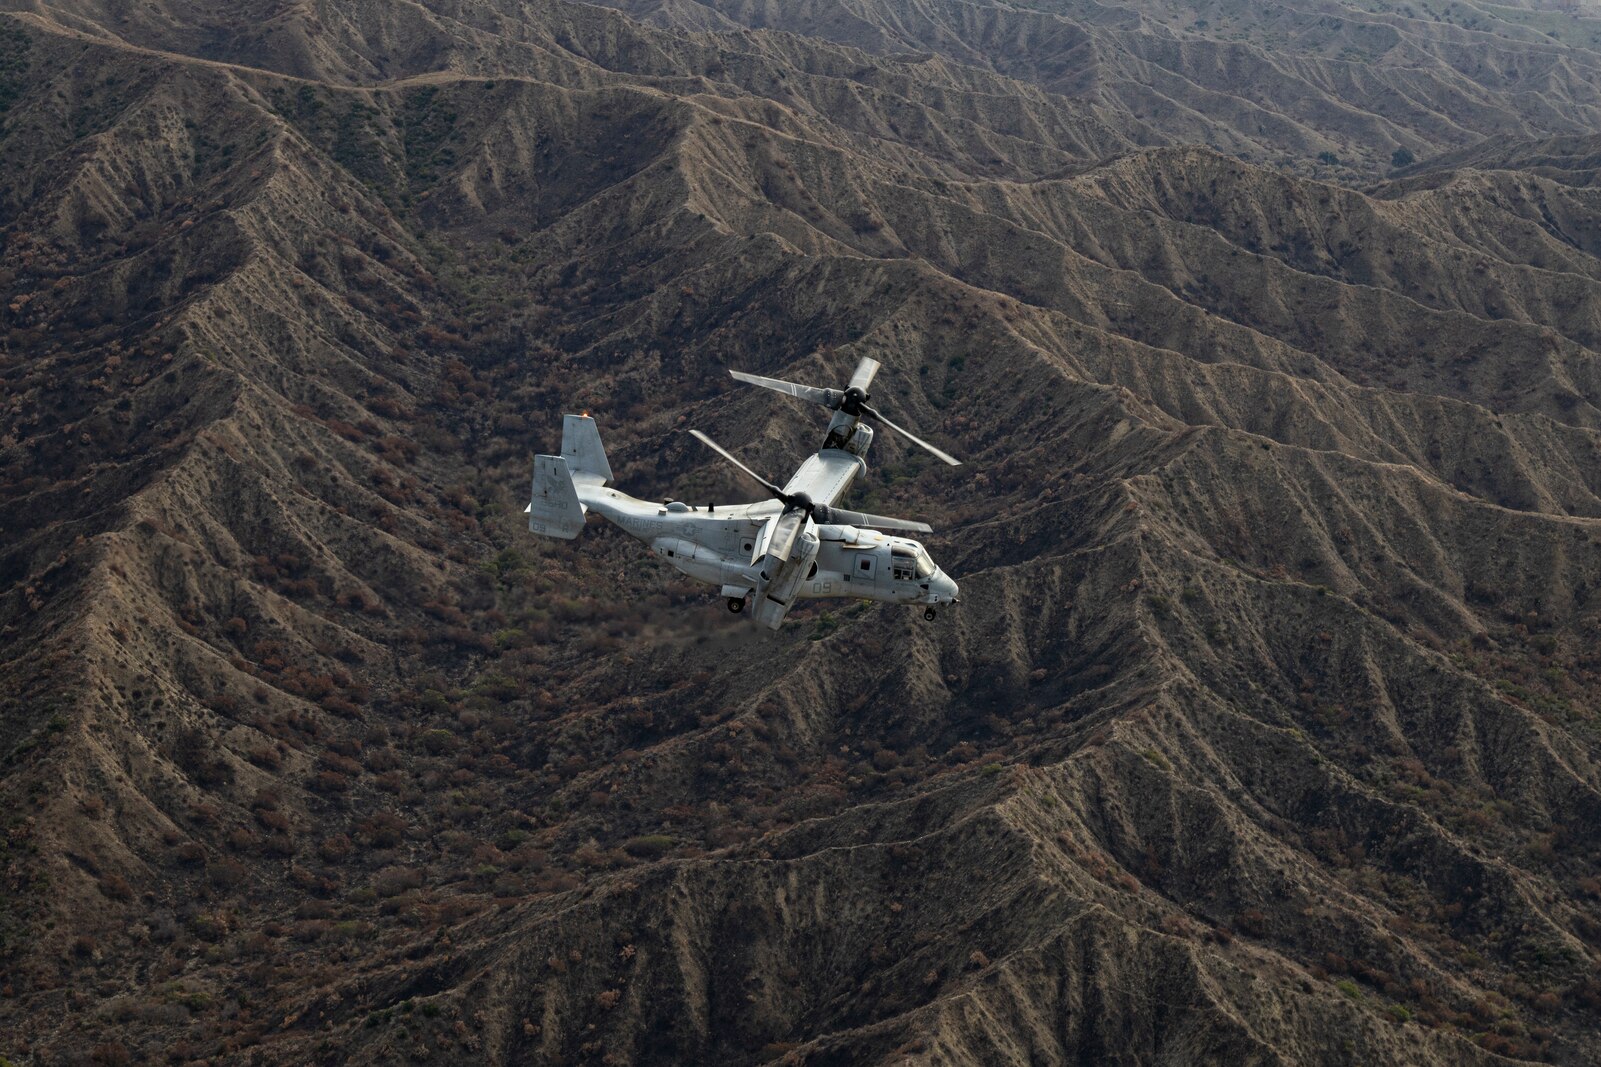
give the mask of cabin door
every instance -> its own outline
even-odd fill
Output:
[[[853,593],[859,593],[864,596],[870,596],[876,587],[876,560],[870,552],[853,552],[848,555],[850,583]]]

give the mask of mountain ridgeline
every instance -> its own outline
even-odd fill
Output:
[[[13,1063],[1226,1063],[1589,1064],[1601,1056],[1601,146],[1601,17],[1588,5],[1352,3],[652,2],[0,2],[0,1006],[0,1055]],[[604,525],[571,543],[532,538],[524,523],[531,454],[555,448],[563,410],[595,414],[620,485],[643,497],[735,501],[751,491],[684,432],[698,426],[767,474],[787,473],[820,439],[818,411],[729,381],[728,368],[837,385],[863,355],[882,362],[873,403],[965,461],[953,470],[885,433],[847,507],[924,519],[964,601],[932,622],[890,605],[807,604],[776,634],[757,632]]]

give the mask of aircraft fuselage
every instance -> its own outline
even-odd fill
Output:
[[[836,504],[866,467],[865,456],[875,433],[860,417],[869,413],[952,465],[957,461],[867,408],[867,388],[879,364],[864,357],[844,393],[743,376],[768,387],[813,399],[834,410],[822,448],[805,459],[784,487],[766,480],[696,429],[689,432],[770,492],[773,500],[724,506],[645,501],[607,486],[614,477],[594,421],[587,415],[564,415],[561,455],[536,455],[528,517],[530,532],[569,540],[582,534],[588,512],[597,512],[649,546],[656,555],[686,575],[719,587],[731,610],[742,613],[748,605],[752,621],[775,630],[798,599],[855,598],[924,606],[924,618],[934,619],[936,606],[958,602],[958,585],[935,565],[921,543],[883,530],[929,532],[928,524],[841,508]]]
[[[635,498],[612,488],[580,487],[579,498],[590,511],[599,512],[630,535],[648,544],[653,553],[687,576],[720,587],[728,597],[744,597],[759,585],[760,539],[769,520],[783,509],[774,501],[734,505],[690,505],[676,501],[663,504]],[[925,548],[916,540],[857,527],[808,523],[795,552],[808,562],[796,572],[798,584],[792,593],[798,599],[855,598],[906,604],[938,605],[952,603],[959,593],[955,582],[934,566]]]

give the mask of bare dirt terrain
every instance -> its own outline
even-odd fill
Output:
[[[1592,1063],[1601,1057],[1601,115],[1595,13],[1540,5],[923,3],[185,2],[0,3],[0,960],[0,1055],[11,1063],[1390,1064]],[[606,526],[571,544],[532,539],[522,523],[532,453],[554,448],[563,410],[595,413],[621,485],[640,495],[728,501],[751,493],[683,432],[700,426],[768,473],[786,473],[819,439],[818,413],[730,382],[728,367],[832,384],[866,354],[883,362],[875,399],[966,463],[952,471],[882,434],[852,507],[925,518],[965,601],[932,623],[890,606],[805,606],[776,634],[758,633]]]

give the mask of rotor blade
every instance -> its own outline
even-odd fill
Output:
[[[730,370],[730,374],[735,380],[766,388],[829,407],[828,390],[815,387],[797,384],[738,371]]]
[[[880,529],[904,530],[922,533],[933,533],[932,528],[927,524],[917,521],[899,519],[829,507],[827,511],[828,522]]]
[[[690,429],[690,434],[763,486],[768,492],[776,497],[782,497],[782,489],[761,477],[705,434],[696,429]]]
[[[915,444],[923,448],[945,463],[952,466],[960,466],[960,462],[953,457],[895,423],[875,409],[863,404],[861,408],[862,412],[868,415]]]
[[[808,517],[805,513],[797,509],[789,509],[780,515],[768,547],[768,554],[781,563],[788,561],[799,534]]]
[[[848,388],[855,388],[866,394],[880,366],[879,362],[869,357],[863,357],[857,366],[848,384]]]

